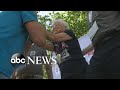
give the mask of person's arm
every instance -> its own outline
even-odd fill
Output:
[[[33,12],[29,12],[25,11],[27,12],[22,12],[23,21],[24,25],[25,26],[27,31],[28,31],[30,38],[35,45],[36,43],[36,45],[49,50],[53,50],[53,45],[48,43],[47,41],[46,43],[46,31],[42,24],[40,24],[37,20],[37,14],[36,16]],[[51,67],[50,69],[49,65],[45,65],[45,66],[47,70],[47,73],[48,71],[51,72]],[[51,75],[52,77],[51,73],[48,73],[49,78],[50,78]],[[31,20],[30,18],[31,16]]]
[[[44,27],[39,23],[35,21],[33,21],[25,23],[26,28],[29,33],[31,40],[37,45],[48,50],[53,51],[53,45],[47,42],[46,41],[46,31]]]
[[[53,51],[53,45],[48,43],[47,41],[46,43],[46,40],[47,38],[51,40],[52,41],[56,41],[54,42],[58,41],[57,42],[61,41],[65,41],[70,39],[73,37],[71,37],[65,33],[54,34],[47,31],[45,29],[42,24],[40,24],[37,20],[37,14],[36,16],[35,12],[29,11],[22,11],[21,14],[23,20],[24,26],[25,24],[26,29],[28,32],[30,37],[33,42],[34,43],[39,46],[47,49]]]
[[[26,29],[29,34],[30,39],[34,42],[32,43],[35,43],[37,45],[43,47],[41,46],[45,46],[46,42],[46,31],[42,24],[39,23],[37,17],[37,13],[34,11],[21,11],[20,13],[22,20],[23,23]]]
[[[65,33],[64,32],[62,33],[55,34],[48,31],[46,32],[47,34],[47,38],[52,41],[57,42],[66,41],[72,39],[72,37]]]
[[[36,45],[40,46],[44,46],[46,43],[46,37],[45,28],[43,28],[43,26],[36,21],[32,21],[25,23],[25,26],[28,32],[31,39]]]

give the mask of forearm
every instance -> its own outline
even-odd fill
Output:
[[[54,34],[48,31],[46,31],[47,39],[51,41],[55,41],[55,38]]]

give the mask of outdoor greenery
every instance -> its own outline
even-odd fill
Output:
[[[45,26],[47,30],[51,31],[52,29],[51,28],[51,24],[53,20],[58,19],[63,19],[64,20],[69,24],[70,28],[75,34],[78,38],[83,35],[88,31],[87,18],[87,13],[88,15],[87,11],[67,11],[61,12],[51,11],[53,12],[48,14],[50,15],[45,15],[44,17],[40,15],[38,15],[38,21]]]
[[[38,20],[43,26],[44,24],[44,26],[48,31],[52,31],[51,25],[53,20],[58,19],[62,19],[66,21],[69,25],[71,30],[74,32],[77,37],[78,38],[79,38],[83,35],[88,31],[87,14],[88,14],[87,11],[65,11],[61,12],[51,11],[53,12],[49,13],[49,15],[42,16],[38,14]],[[43,64],[43,69],[44,79],[47,79],[48,77],[46,73],[46,70],[44,65]],[[48,54],[51,55],[51,53]],[[40,12],[39,10],[38,12]]]

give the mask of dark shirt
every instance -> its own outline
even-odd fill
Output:
[[[65,33],[72,37],[72,38],[73,39],[62,42],[55,43],[58,44],[58,45],[59,50],[58,48],[59,51],[58,51],[61,55],[61,61],[73,60],[71,61],[75,60],[73,61],[77,60],[81,60],[80,59],[82,56],[81,50],[79,44],[78,40],[74,33],[70,30],[65,30],[64,33]]]

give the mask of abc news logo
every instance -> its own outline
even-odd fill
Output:
[[[25,57],[21,54],[18,53],[14,54],[11,58],[11,63],[15,64],[13,63],[21,64],[19,63],[25,64],[26,60],[25,62]]]
[[[29,63],[36,64],[57,64],[56,57],[49,57],[49,58],[46,56],[32,56],[34,57],[27,56],[26,58],[21,54],[18,53],[14,54],[11,58],[11,63],[14,64],[31,64]]]

